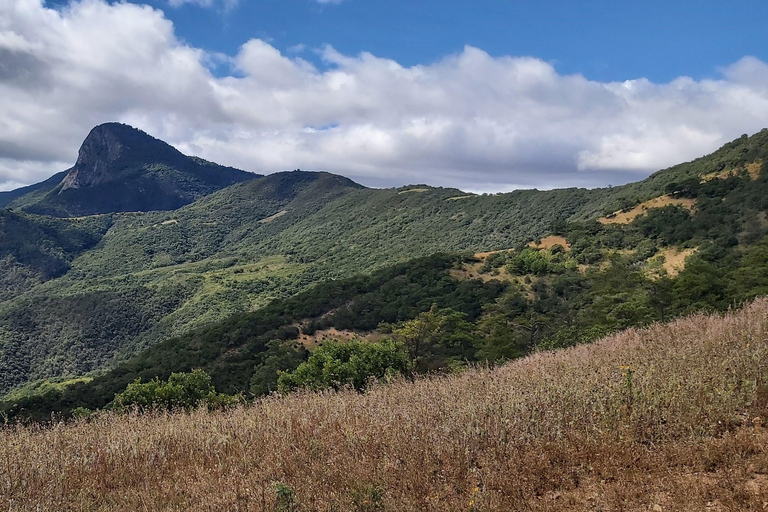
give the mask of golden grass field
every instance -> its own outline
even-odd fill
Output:
[[[647,213],[648,209],[661,208],[672,205],[684,207],[690,211],[694,210],[696,202],[695,199],[683,198],[674,198],[668,195],[664,195],[659,197],[648,200],[626,211],[619,211],[607,216],[599,218],[597,221],[603,224],[629,224],[636,218]]]
[[[363,395],[350,391],[273,396],[228,411],[118,415],[109,413],[87,420],[43,426],[7,426],[0,431],[0,510],[380,511],[596,510],[609,511],[747,511],[768,510],[768,430],[764,426],[768,412],[768,300],[763,299],[725,316],[696,315],[667,324],[623,332],[590,345],[531,356],[495,369],[478,368],[456,375],[382,385]]]

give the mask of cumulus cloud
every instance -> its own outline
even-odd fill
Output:
[[[81,140],[95,123],[118,120],[137,126],[193,155],[263,173],[296,168],[335,171],[367,184],[383,186],[420,182],[486,191],[526,187],[593,186],[622,183],[642,177],[658,169],[705,154],[730,139],[764,128],[768,113],[768,64],[748,56],[720,71],[720,79],[698,81],[683,77],[661,85],[642,79],[603,84],[578,75],[560,75],[552,65],[532,57],[493,57],[473,46],[433,64],[407,67],[371,54],[344,55],[329,47],[319,49],[325,64],[320,69],[293,52],[284,54],[264,40],[247,40],[233,56],[213,55],[178,41],[172,23],[159,10],[133,4],[83,0],[57,11],[36,0],[0,1],[0,151],[0,187],[35,182],[72,163]],[[233,76],[213,76],[208,67],[226,60]]]

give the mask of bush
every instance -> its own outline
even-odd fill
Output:
[[[391,378],[397,375],[410,373],[412,364],[405,347],[390,340],[372,343],[355,340],[346,343],[337,341],[329,342],[318,348],[307,361],[298,366],[293,372],[281,372],[278,382],[278,387],[281,393],[303,387],[316,390],[330,388],[339,388],[350,385],[360,391],[366,387],[371,379]]]
[[[210,377],[207,373],[200,369],[196,369],[189,373],[172,373],[167,381],[162,381],[156,378],[143,384],[140,378],[129,384],[124,392],[116,394],[113,403],[115,408],[119,410],[138,408],[142,410],[155,409],[192,409],[204,404],[212,408],[224,407],[236,404],[241,401],[241,397],[216,393]]]

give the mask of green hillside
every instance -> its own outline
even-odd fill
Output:
[[[28,286],[10,290],[0,306],[0,343],[1,393],[30,380],[59,376],[73,376],[113,365],[161,341],[292,296],[319,282],[374,272],[391,264],[443,251],[477,252],[512,248],[553,233],[567,236],[572,247],[567,260],[556,265],[603,267],[616,255],[628,257],[630,268],[658,265],[666,247],[696,251],[696,258],[728,268],[765,235],[765,174],[759,174],[768,151],[768,130],[751,137],[736,140],[712,155],[658,173],[644,182],[623,187],[594,190],[517,191],[509,194],[471,195],[457,190],[417,186],[383,190],[367,189],[347,179],[325,173],[279,173],[225,188],[179,209],[167,212],[121,213],[100,217],[107,231],[92,248],[66,253],[66,274],[27,281]],[[666,194],[673,201],[695,201],[694,214],[681,207],[652,210],[628,226],[582,222]],[[713,300],[680,297],[676,312],[699,307],[722,307],[738,295],[718,290]],[[485,268],[489,274],[511,263],[496,256]],[[538,297],[530,282],[523,295]],[[68,226],[81,220],[55,220]],[[574,286],[579,289],[587,286],[576,278]],[[601,328],[612,329],[619,324],[609,322]],[[637,321],[657,318],[649,313]],[[536,328],[541,337],[548,331]]]

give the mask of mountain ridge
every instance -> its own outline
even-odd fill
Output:
[[[37,214],[61,217],[71,217],[120,212],[164,210],[174,210],[203,196],[236,183],[252,179],[260,175],[186,156],[168,144],[128,125],[117,123],[104,123],[93,128],[80,146],[76,163],[57,181],[62,172],[41,183],[27,187],[28,194],[5,193],[5,206]]]
[[[749,174],[768,159],[768,130],[731,142],[708,157],[660,171],[649,181],[607,189],[522,190],[504,194],[470,195],[455,189],[421,186],[371,190],[334,174],[298,171],[277,173],[229,186],[175,210],[134,213],[111,213],[95,219],[58,219],[53,228],[51,218],[18,211],[10,213],[36,225],[45,225],[54,234],[75,224],[87,234],[88,246],[56,248],[57,236],[48,237],[43,248],[28,240],[30,253],[7,252],[9,268],[45,269],[24,254],[52,255],[55,270],[27,280],[24,287],[11,282],[0,301],[0,368],[8,369],[0,392],[32,379],[78,374],[85,370],[109,367],[167,338],[264,307],[275,299],[285,299],[321,281],[346,278],[438,252],[481,252],[523,247],[530,241],[552,234],[568,234],[574,261],[581,265],[602,264],[616,251],[637,251],[638,265],[666,247],[689,243],[692,231],[719,248],[698,250],[696,258],[723,252],[733,254],[732,247],[749,246],[765,234],[765,225],[753,222],[766,208],[755,195],[765,187],[764,173]],[[600,227],[597,218],[665,194],[699,195],[693,212],[674,207],[653,209],[630,225],[631,238],[618,226]],[[722,177],[708,181],[703,179],[714,172]],[[734,210],[738,202],[744,203],[744,210]],[[88,314],[73,315],[73,307]]]

